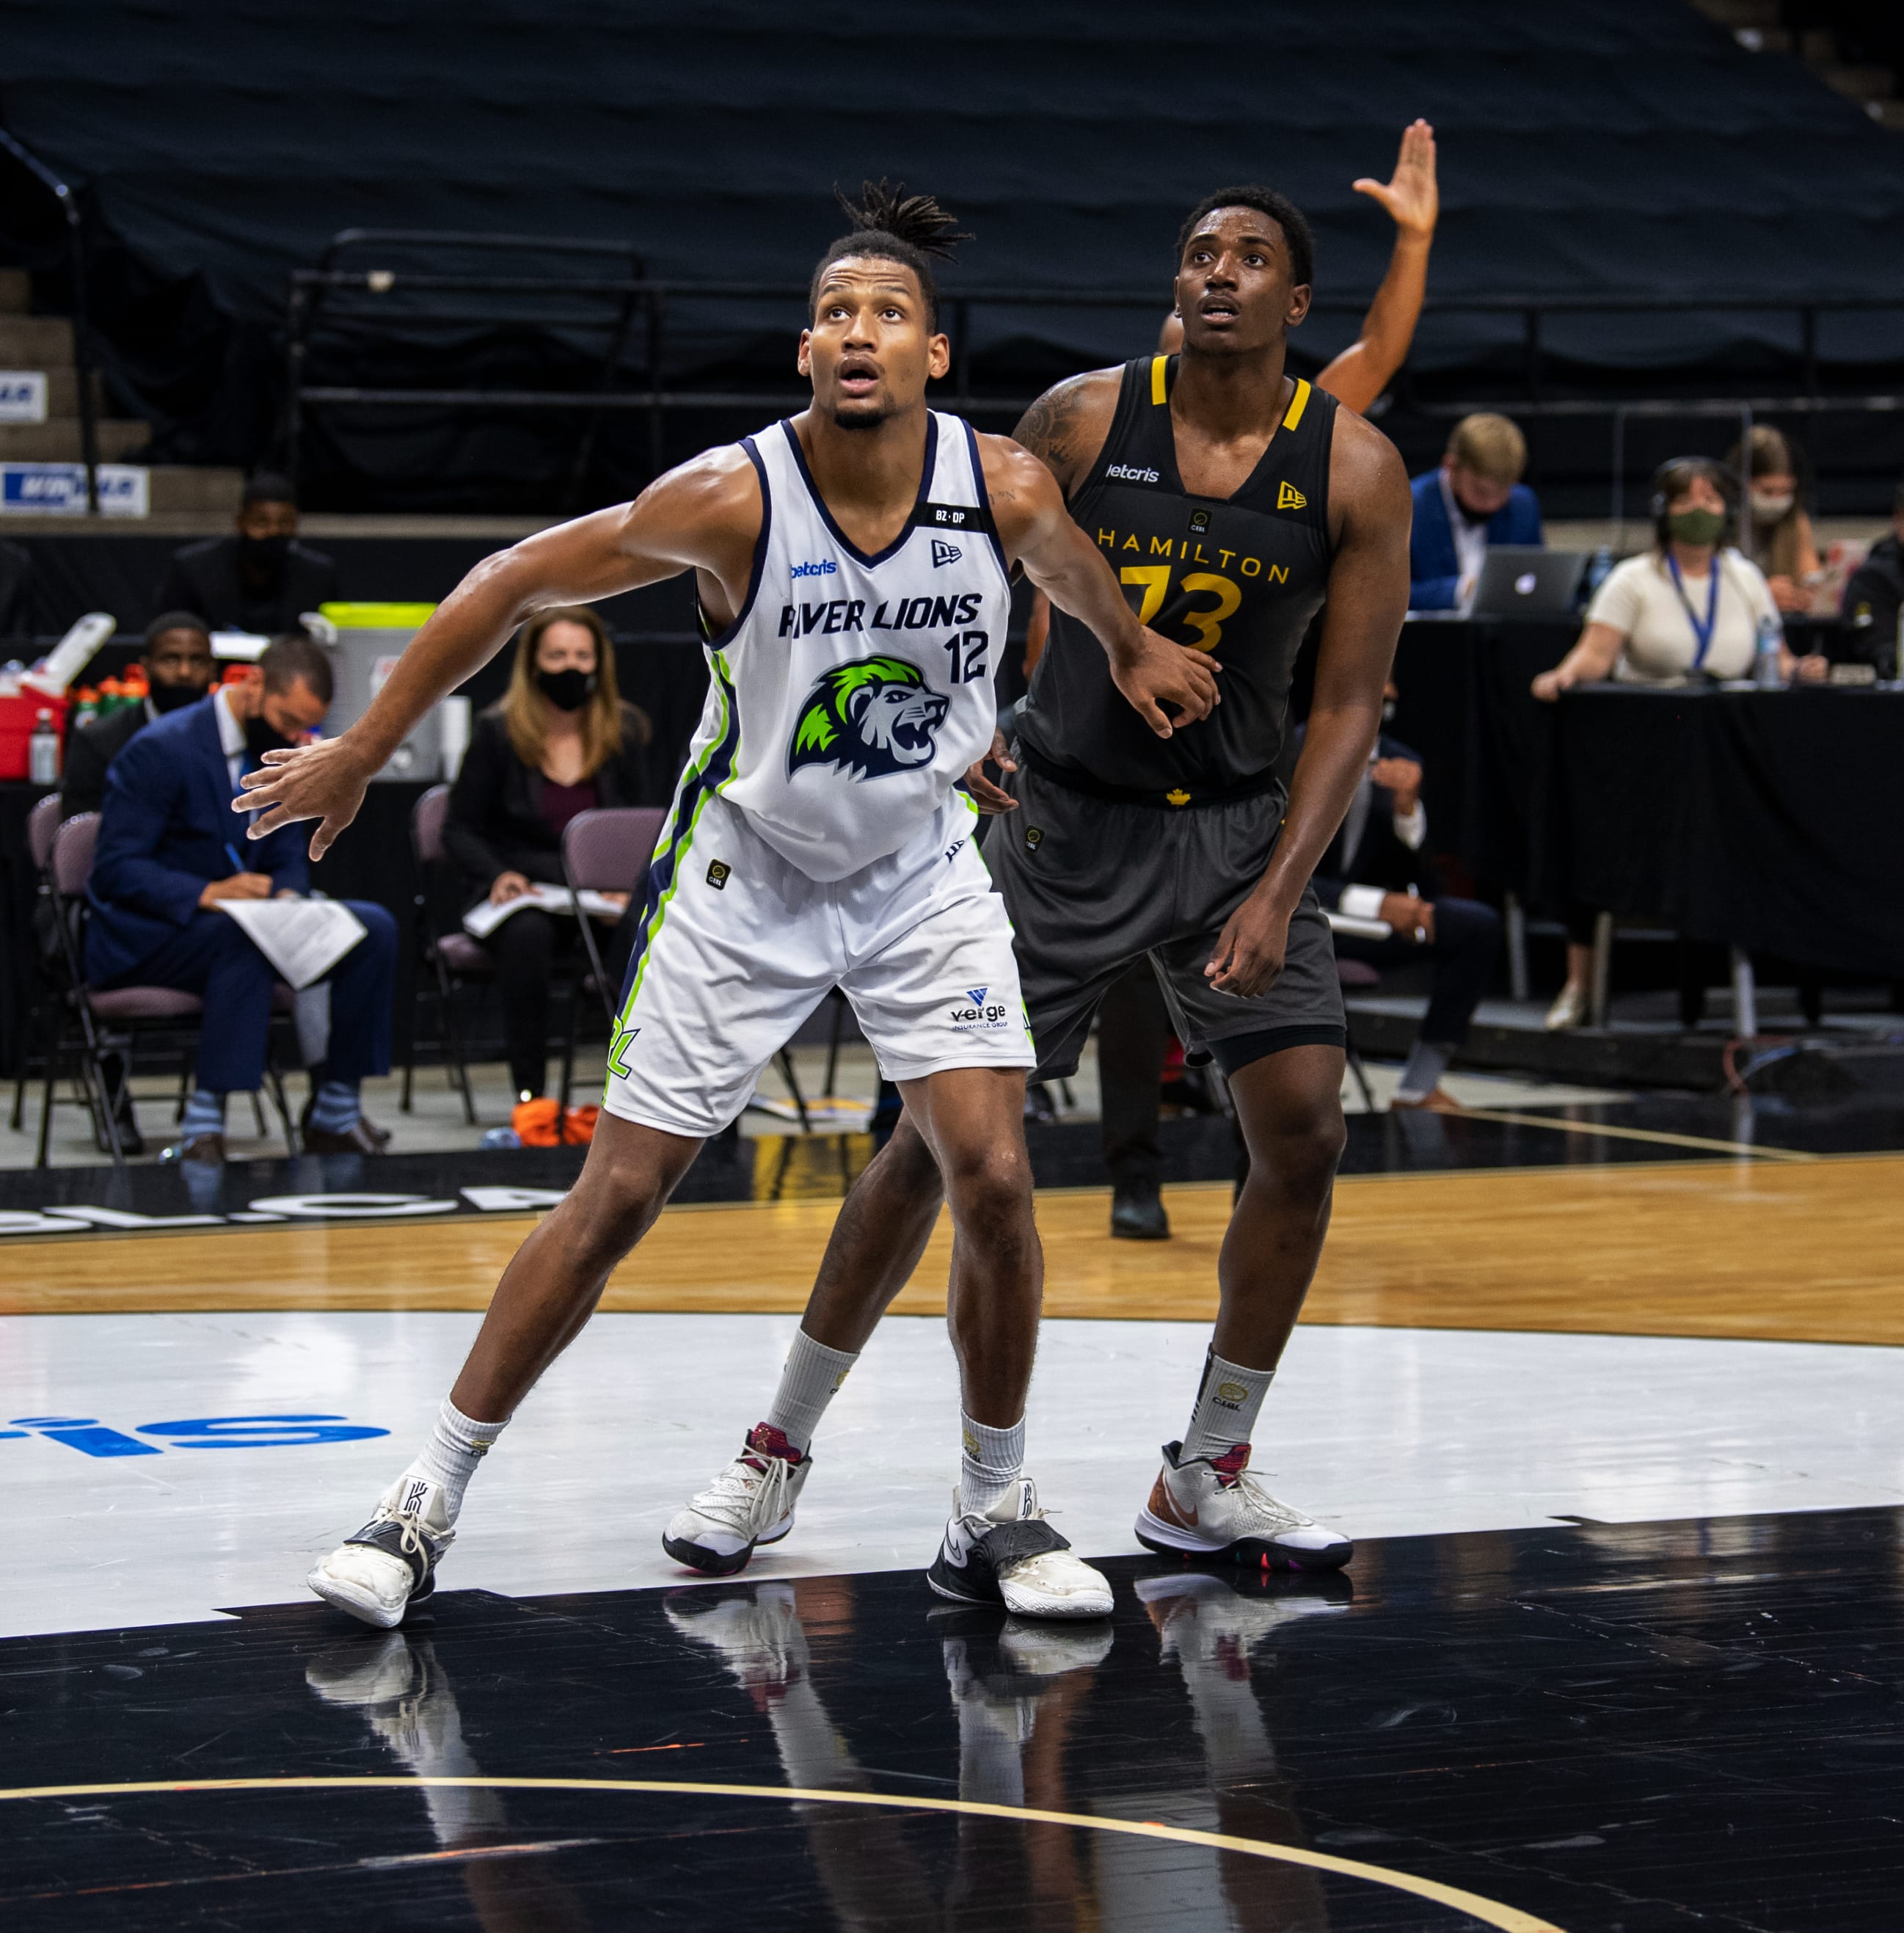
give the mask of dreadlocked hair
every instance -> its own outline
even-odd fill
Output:
[[[851,231],[832,242],[815,269],[809,285],[809,314],[815,311],[821,281],[828,269],[842,258],[872,257],[896,261],[913,271],[925,303],[927,328],[935,333],[938,325],[939,296],[932,267],[932,260],[953,260],[957,242],[974,239],[957,228],[957,220],[927,194],[907,194],[904,182],[889,183],[884,177],[878,182],[863,181],[858,202],[835,188],[836,198],[851,221]]]

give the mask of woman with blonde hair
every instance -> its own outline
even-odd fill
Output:
[[[560,884],[563,829],[581,811],[652,802],[647,750],[653,731],[645,714],[619,698],[609,636],[595,611],[577,606],[542,611],[521,628],[506,695],[479,716],[450,800],[444,845],[476,901],[503,905],[540,883]],[[575,919],[528,906],[511,914],[482,942],[496,965],[512,1088],[518,1103],[541,1096],[545,1087],[549,985],[554,959],[578,943]],[[625,965],[632,922],[625,915],[608,943],[606,963],[611,974]],[[631,876],[623,905],[639,882]]]
[[[1809,604],[1807,580],[1815,576],[1821,567],[1812,525],[1801,499],[1797,460],[1786,437],[1777,429],[1761,423],[1750,431],[1749,462],[1744,446],[1735,446],[1728,458],[1728,467],[1745,476],[1751,512],[1749,544],[1746,553],[1763,573],[1780,612],[1802,612]]]

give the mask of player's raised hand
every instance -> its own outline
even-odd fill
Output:
[[[263,765],[241,777],[241,793],[232,801],[233,811],[255,814],[246,836],[255,840],[286,825],[314,818],[321,822],[310,841],[310,858],[317,861],[357,815],[371,775],[346,735],[313,745],[264,753]]]
[[[1173,642],[1146,627],[1140,630],[1135,644],[1111,654],[1112,675],[1120,692],[1158,738],[1169,738],[1175,729],[1206,718],[1221,701],[1217,675],[1221,668],[1206,654]],[[1166,704],[1176,708],[1178,715],[1174,720],[1162,708]]]
[[[1003,772],[1014,772],[1019,768],[1011,757],[1002,732],[996,729],[992,747],[987,756],[967,768],[964,781],[968,792],[981,814],[997,816],[1017,809],[1017,801],[985,774],[986,763],[995,764]]]
[[[1358,179],[1352,185],[1355,191],[1369,196],[1382,204],[1400,230],[1426,238],[1433,235],[1438,218],[1439,200],[1436,171],[1436,146],[1432,126],[1424,119],[1417,119],[1404,133],[1395,173],[1386,185],[1371,178]]]

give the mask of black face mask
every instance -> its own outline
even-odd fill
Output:
[[[206,687],[189,683],[166,683],[154,680],[149,687],[149,699],[155,711],[162,715],[195,703],[206,696]]]
[[[268,751],[291,749],[294,741],[281,735],[260,713],[246,720],[245,730],[247,749],[253,761],[260,762]]]
[[[282,574],[292,540],[289,536],[278,534],[260,539],[241,534],[237,539],[239,570],[251,578],[275,579]]]
[[[552,705],[566,714],[581,709],[596,688],[596,675],[572,667],[557,671],[539,670],[536,674],[536,686]]]

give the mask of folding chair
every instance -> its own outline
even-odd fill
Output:
[[[410,834],[419,876],[413,925],[420,963],[433,979],[440,1015],[441,1052],[452,1084],[461,1096],[467,1124],[473,1127],[477,1123],[464,1045],[455,1016],[455,997],[465,986],[493,978],[493,964],[482,945],[457,927],[438,936],[431,931],[434,897],[430,890],[449,864],[443,836],[452,789],[447,783],[426,789],[412,809]],[[405,1113],[412,1110],[416,1031],[413,1019],[405,1057],[400,1106]]]
[[[639,892],[667,814],[662,808],[599,808],[577,814],[564,828],[562,850],[565,879],[572,895],[584,890]],[[583,988],[593,987],[601,1000],[607,1024],[613,1032],[619,987],[611,984],[590,921],[577,912],[590,969]],[[793,1099],[803,1133],[812,1132],[806,1105],[796,1078],[789,1052],[784,1046],[775,1059]],[[576,1007],[572,1003],[563,1066],[563,1103],[568,1104],[576,1039]]]
[[[1345,995],[1352,989],[1368,990],[1380,986],[1381,976],[1377,970],[1364,962],[1338,957],[1335,962],[1339,986]],[[1375,1111],[1371,1090],[1365,1063],[1345,1030],[1345,1050],[1347,1064],[1359,1089],[1365,1111],[1371,1114]]]
[[[47,1167],[60,1060],[72,1021],[77,1024],[81,1075],[88,1102],[104,1123],[114,1166],[125,1168],[126,1157],[103,1065],[109,1046],[106,1028],[122,1029],[130,1038],[128,1051],[143,1029],[164,1032],[178,1039],[182,1054],[194,1045],[204,1010],[199,997],[170,988],[137,985],[101,991],[86,986],[83,965],[86,891],[97,843],[100,815],[86,813],[62,822],[54,834],[49,872],[65,984],[56,1013],[53,1037],[48,1046],[45,1089],[35,1166]],[[287,1153],[294,1159],[298,1152],[295,1126],[275,1063],[268,1055],[264,1076],[284,1126]],[[274,994],[274,1009],[281,1012],[290,1009],[289,991],[280,987]]]
[[[56,791],[37,801],[29,814],[26,829],[26,846],[39,897],[51,910],[51,891],[48,875],[54,835],[60,822],[60,795]],[[23,1126],[24,1101],[32,1055],[23,1051],[16,1083],[10,1123],[12,1131],[18,1132]],[[39,1042],[46,1039],[49,1003],[44,990],[37,995],[26,1034],[29,1042]],[[35,932],[36,949],[44,960],[45,954],[56,945],[49,925],[44,933]]]

